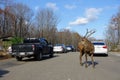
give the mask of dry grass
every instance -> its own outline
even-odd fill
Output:
[[[120,54],[120,50],[116,49],[114,49],[109,52],[119,52]]]
[[[8,53],[4,51],[0,51],[0,60],[11,58],[11,57]]]

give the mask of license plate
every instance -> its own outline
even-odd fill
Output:
[[[21,53],[19,54],[21,55],[25,55],[25,53],[23,52]]]

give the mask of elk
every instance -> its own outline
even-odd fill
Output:
[[[91,56],[92,66],[95,67],[94,62],[93,56],[94,52],[94,46],[91,42],[91,41],[88,40],[88,37],[94,33],[95,33],[95,30],[90,30],[89,32],[87,28],[87,31],[84,37],[83,36],[81,40],[78,44],[78,48],[80,52],[80,57],[79,55],[80,63],[81,67],[83,65],[82,61],[82,57],[85,53],[85,60],[86,60],[85,65],[86,69],[88,67],[87,62],[87,55]]]

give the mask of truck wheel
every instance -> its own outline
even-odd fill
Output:
[[[52,51],[51,49],[50,54],[50,55],[48,56],[53,57],[53,49]]]
[[[51,56],[49,57],[53,57],[53,53],[49,55]]]
[[[42,60],[42,53],[40,51],[36,56],[35,58],[39,61]]]
[[[18,61],[22,61],[22,57],[16,57],[17,62]]]

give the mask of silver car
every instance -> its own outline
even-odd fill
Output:
[[[66,53],[67,51],[66,46],[63,44],[57,44],[53,47],[53,51],[56,53]]]

